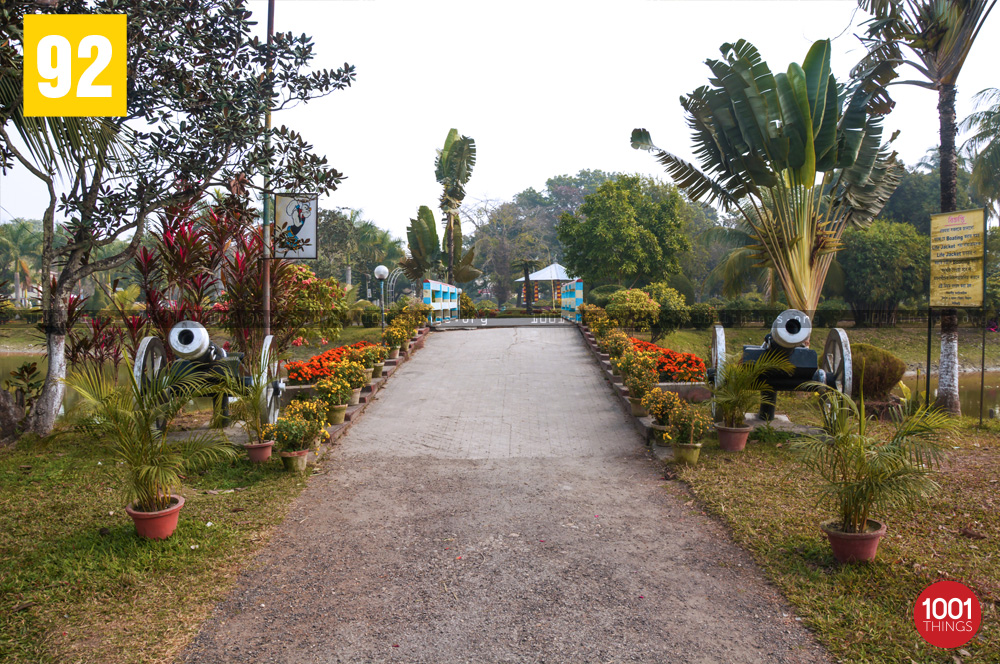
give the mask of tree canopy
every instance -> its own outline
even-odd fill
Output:
[[[652,281],[680,271],[679,255],[691,247],[682,230],[680,215],[683,199],[676,189],[636,175],[623,175],[600,185],[594,193],[586,196],[577,214],[563,213],[558,226],[558,237],[564,248],[564,263],[570,273],[592,283],[613,282],[631,285]]]

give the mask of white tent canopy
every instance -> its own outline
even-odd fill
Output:
[[[571,279],[567,274],[565,268],[556,262],[546,267],[529,275],[530,281],[571,281]],[[516,279],[516,282],[523,282],[524,278]]]

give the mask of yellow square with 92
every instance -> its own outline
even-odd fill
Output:
[[[127,16],[122,14],[88,15],[54,15],[26,14],[24,18],[24,70],[23,83],[24,115],[31,117],[125,116],[127,112]]]

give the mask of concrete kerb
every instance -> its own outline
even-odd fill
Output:
[[[367,387],[363,389],[359,405],[348,407],[344,423],[326,427],[326,431],[331,435],[328,442],[320,444],[318,451],[309,451],[308,462],[313,463],[326,456],[353,425],[357,423],[374,400],[375,396],[385,385],[388,380],[404,363],[408,361],[416,351],[423,348],[427,336],[431,333],[431,328],[426,327],[418,331],[418,339],[405,353],[401,351],[399,357],[394,360],[387,360],[383,376],[373,382]],[[299,394],[307,394],[311,393],[312,386],[294,386],[310,389],[300,391]]]

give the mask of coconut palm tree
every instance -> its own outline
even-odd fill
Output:
[[[457,129],[453,128],[448,133],[443,149],[438,150],[435,165],[435,177],[444,188],[439,204],[445,219],[445,229],[447,268],[447,283],[454,284],[455,257],[461,246],[456,247],[454,239],[461,238],[461,224],[458,214],[458,210],[465,196],[465,185],[471,177],[476,161],[476,148],[474,139],[466,136],[459,137]]]
[[[854,76],[864,76],[886,64],[915,70],[919,77],[898,82],[938,91],[940,149],[941,212],[951,212],[957,209],[957,156],[955,142],[957,131],[955,103],[957,81],[965,61],[986,19],[998,0],[859,0],[859,7],[873,15],[862,41],[868,50],[867,55],[855,69]],[[941,319],[941,352],[937,406],[957,416],[962,413],[958,394],[957,313],[955,309],[943,309]]]
[[[974,97],[976,110],[961,123],[962,132],[972,132],[962,148],[973,152],[971,186],[980,197],[988,202],[993,208],[994,214],[1000,216],[1000,88],[989,88],[978,93]]]
[[[16,219],[11,223],[0,225],[0,263],[14,272],[15,302],[17,306],[23,307],[27,306],[25,294],[30,284],[31,275],[35,264],[40,255],[41,234],[32,223],[22,219]],[[22,277],[26,287],[22,290]]]
[[[743,40],[721,46],[723,59],[706,61],[713,74],[711,81],[680,100],[693,130],[696,154],[703,170],[655,146],[645,128],[632,130],[632,147],[652,151],[677,185],[693,199],[720,203],[725,211],[738,213],[746,233],[753,239],[752,255],[762,267],[771,267],[791,306],[813,314],[828,271],[847,225],[865,225],[879,212],[899,182],[901,168],[882,141],[882,116],[889,111],[883,86],[894,72],[889,64],[872,70],[867,77],[841,86],[831,73],[830,40],[817,41],[810,49],[802,65],[791,63],[786,73],[773,74],[752,44]]]

